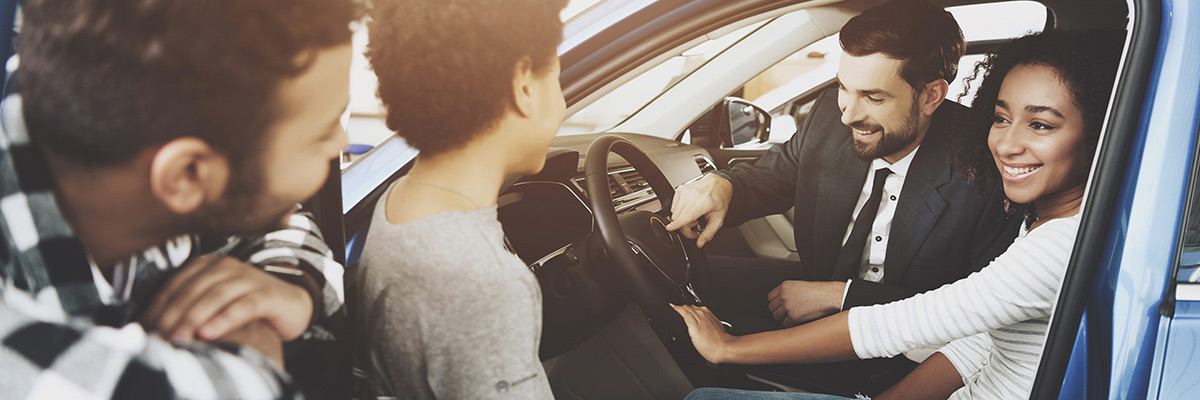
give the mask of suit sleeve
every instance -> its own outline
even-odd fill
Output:
[[[890,285],[859,279],[853,279],[849,284],[843,302],[842,311],[848,310],[854,307],[883,304],[911,297],[921,292],[914,289],[895,285]]]
[[[263,399],[298,398],[289,377],[272,363],[253,350],[232,346],[185,345],[175,346],[147,333],[136,323],[120,328],[75,325],[39,320],[0,302],[0,365],[5,366],[0,382],[5,398],[24,399],[48,398],[97,399],[120,398],[140,399],[209,398],[246,398]]]
[[[814,125],[814,121],[830,118],[840,118],[840,111],[837,106],[837,91],[831,90],[823,93],[815,103],[809,115],[793,137],[781,145],[774,146],[756,161],[739,164],[730,169],[728,173],[717,173],[731,182],[734,190],[726,219],[725,226],[735,226],[752,219],[784,212],[794,206],[797,180],[801,162],[801,151],[809,129]]]
[[[1024,221],[1020,216],[1010,216],[1004,209],[1003,202],[1005,198],[1002,185],[998,184],[992,185],[985,211],[981,216],[972,237],[971,266],[971,272],[979,271],[1005,252],[1011,244]]]

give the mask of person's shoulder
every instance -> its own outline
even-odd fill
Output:
[[[469,281],[501,272],[495,266],[515,263],[524,267],[517,257],[506,252],[497,251],[499,244],[490,242],[484,233],[463,230],[455,234],[436,233],[423,229],[377,230],[373,227],[364,249],[359,268],[372,275],[383,275],[408,279],[418,278],[442,280]]]
[[[476,259],[480,258],[473,246],[468,246],[466,242],[454,242],[443,240],[430,240],[412,235],[387,235],[382,232],[364,246],[360,268],[372,272],[376,275],[419,276],[437,276],[443,278],[452,278],[460,277],[461,273],[475,269]]]
[[[822,91],[815,99],[808,118],[812,121],[817,122],[823,122],[827,120],[831,120],[840,124],[840,120],[842,112],[838,104],[838,88],[830,88]]]
[[[1046,222],[1028,232],[1025,237],[1014,243],[1013,248],[1018,248],[1027,253],[1037,254],[1048,260],[1054,260],[1058,263],[1065,265],[1073,249],[1080,222],[1079,214],[1071,217],[1059,218]]]
[[[1069,239],[1073,240],[1079,228],[1081,220],[1081,212],[1072,216],[1053,219],[1030,231],[1027,236],[1031,238],[1036,238],[1049,239],[1053,238],[1060,239]]]
[[[849,131],[849,128],[841,123],[842,112],[838,104],[838,91],[835,87],[823,91],[817,96],[809,113],[797,128],[796,135],[790,140],[794,141],[800,140],[807,144],[803,146],[807,148],[821,147],[825,144],[833,145],[840,142],[840,139],[849,140],[849,135],[844,133]]]
[[[945,99],[942,103],[935,111],[931,118],[931,124],[925,140],[949,141],[949,137],[955,132],[967,128],[970,109],[966,106],[949,99]]]

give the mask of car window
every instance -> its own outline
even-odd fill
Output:
[[[382,143],[394,134],[386,125],[384,107],[376,95],[378,81],[364,54],[367,45],[368,33],[364,24],[354,24],[352,28],[354,32],[352,40],[353,54],[351,65],[351,90],[348,114],[343,120],[352,146],[372,148]],[[362,152],[352,151],[343,156],[343,170],[347,167]]]
[[[352,26],[353,33],[353,54],[351,76],[351,99],[347,115],[343,117],[343,124],[347,130],[352,147],[350,152],[343,157],[343,169],[347,168],[363,152],[380,145],[392,137],[394,133],[385,124],[385,109],[376,95],[378,81],[364,54],[368,40],[368,33],[365,24],[357,23]],[[601,30],[654,2],[654,0],[571,0],[559,15],[564,22],[564,41],[559,50],[560,54],[565,50]]]
[[[568,24],[575,22],[574,17],[578,16],[595,7],[603,1],[599,0],[570,0],[567,5],[562,11],[560,16],[563,21]]]
[[[704,36],[707,40],[685,51],[646,71],[578,111],[565,120],[557,135],[569,135],[593,133],[606,130],[623,121],[667,89],[712,58],[765,23],[761,21],[724,34],[719,31]]]
[[[1200,148],[1196,152],[1198,161],[1194,162],[1183,222],[1180,257],[1178,264],[1177,281],[1185,283],[1200,283]]]

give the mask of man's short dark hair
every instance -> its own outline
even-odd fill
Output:
[[[378,95],[387,110],[387,126],[405,139],[407,143],[427,155],[447,151],[466,143],[500,119],[508,109],[507,99],[513,94],[512,81],[517,63],[526,56],[531,59],[535,73],[545,73],[557,56],[556,49],[562,37],[562,24],[559,14],[566,4],[566,0],[374,0],[368,13],[370,38],[367,55],[379,80]]]
[[[51,151],[84,167],[118,166],[145,149],[182,137],[197,137],[229,157],[235,167],[243,165],[262,147],[265,130],[275,117],[274,89],[284,80],[305,71],[317,51],[351,41],[350,23],[360,14],[360,7],[350,0],[29,0],[23,2],[23,19],[17,52],[20,58],[19,88],[32,138]]]
[[[840,31],[840,45],[845,52],[856,57],[879,53],[893,59],[902,60],[900,76],[918,92],[927,83],[941,78],[950,83],[955,79],[959,62],[965,51],[965,45],[961,29],[953,16],[942,8],[934,5],[925,0],[893,0],[882,5],[871,8],[849,20]]]

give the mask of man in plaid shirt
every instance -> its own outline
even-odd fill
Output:
[[[18,91],[0,104],[0,342],[0,398],[114,398],[288,398],[301,396],[283,367],[283,343],[297,339],[333,340],[343,322],[342,266],[333,261],[312,219],[296,212],[296,204],[314,195],[347,140],[339,122],[348,98],[351,23],[359,13],[353,0],[26,0],[18,47],[20,66]]]

